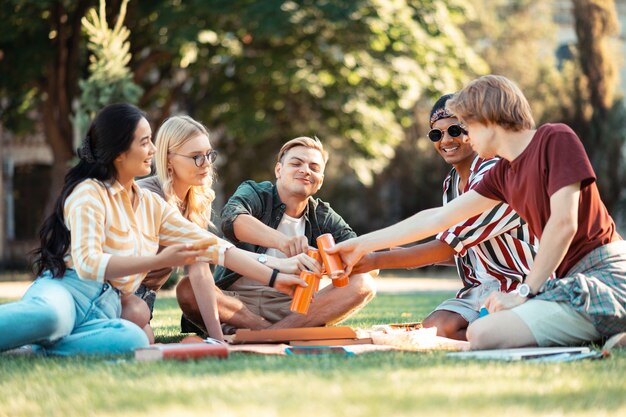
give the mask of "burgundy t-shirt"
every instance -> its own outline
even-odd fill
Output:
[[[572,129],[563,124],[546,124],[539,128],[524,151],[512,161],[501,159],[485,176],[475,189],[480,194],[488,198],[506,202],[528,223],[531,230],[541,240],[543,230],[550,216],[550,197],[559,189],[577,182],[581,182],[581,189],[578,214],[578,229],[563,260],[556,270],[556,277],[563,277],[583,257],[594,249],[611,242],[621,239],[607,210],[600,198],[596,183],[596,176],[581,142]]]

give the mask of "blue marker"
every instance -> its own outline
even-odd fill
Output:
[[[489,312],[487,308],[483,305],[480,309],[479,312],[479,318],[481,318],[489,314]]]

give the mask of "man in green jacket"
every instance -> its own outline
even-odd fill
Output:
[[[275,167],[276,183],[247,181],[241,184],[222,210],[222,230],[226,238],[238,247],[258,254],[257,260],[273,268],[279,267],[272,264],[276,258],[290,258],[292,266],[300,270],[314,266],[318,269],[322,267],[305,254],[309,247],[317,247],[316,238],[321,235],[331,233],[337,243],[357,236],[348,224],[325,202],[313,197],[322,186],[328,155],[318,138],[300,137],[284,143],[279,153]],[[218,296],[219,315],[222,322],[237,328],[261,329],[323,326],[340,322],[361,308],[375,296],[375,285],[371,274],[355,274],[350,276],[348,285],[344,287],[335,287],[331,284],[320,290],[313,301],[306,315],[290,312],[291,297],[222,267],[217,267],[215,274],[216,285],[223,291]],[[177,288],[177,297],[185,317],[197,325],[202,324],[191,286],[182,281]]]

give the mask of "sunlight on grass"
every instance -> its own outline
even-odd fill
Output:
[[[136,363],[130,357],[101,359],[75,358],[0,358],[0,416],[137,416],[265,416],[292,415],[322,417],[327,416],[467,416],[486,417],[507,415],[566,416],[614,416],[626,414],[626,383],[623,377],[626,363],[626,354],[618,353],[605,360],[555,364],[510,363],[465,361],[447,358],[444,353],[378,352],[352,357],[333,355],[283,357],[237,353],[226,360],[210,359],[193,362],[164,361],[153,363]],[[373,324],[420,320],[449,293],[381,295],[346,324],[367,328]],[[154,322],[158,340],[179,339],[180,312],[173,298],[165,298],[158,301]]]

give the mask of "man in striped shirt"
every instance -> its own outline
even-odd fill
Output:
[[[489,294],[495,291],[509,292],[515,289],[525,278],[529,271],[538,246],[538,241],[530,232],[525,222],[507,205],[502,203],[491,210],[469,219],[437,235],[436,239],[407,248],[400,248],[384,252],[372,252],[363,257],[353,270],[361,273],[376,269],[399,268],[414,268],[436,264],[455,264],[463,286],[455,298],[444,301],[423,321],[424,327],[437,327],[437,335],[466,341],[466,330],[469,324],[478,318],[481,307]],[[452,168],[444,182],[443,199],[444,204],[475,187],[482,179],[485,173],[494,166],[498,159],[484,159],[479,157],[469,143],[466,132],[456,117],[446,110],[445,104],[452,94],[442,96],[431,109],[430,123],[431,129],[428,135],[437,151]]]

